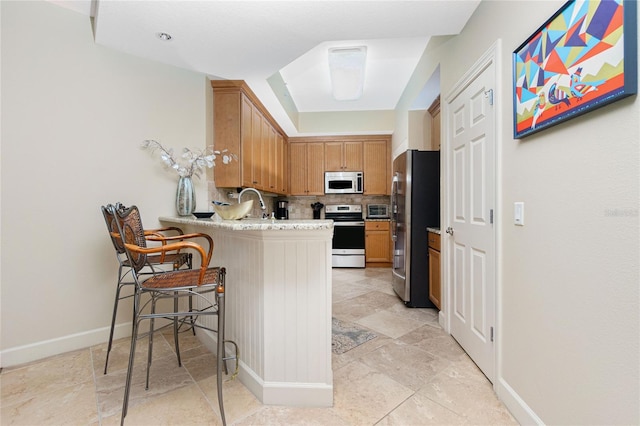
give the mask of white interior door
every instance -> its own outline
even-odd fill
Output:
[[[446,238],[448,265],[447,286],[449,299],[448,308],[450,332],[489,379],[493,382],[495,371],[495,351],[493,333],[495,322],[495,288],[496,284],[495,233],[493,222],[493,211],[495,203],[495,115],[493,103],[493,87],[495,80],[495,63],[491,58],[486,62],[480,64],[448,99],[447,118],[447,172],[446,191],[447,195]]]

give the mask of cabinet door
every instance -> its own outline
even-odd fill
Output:
[[[324,171],[343,171],[343,157],[342,159],[343,143],[341,142],[325,142],[324,145],[324,152],[325,158]]]
[[[272,164],[274,156],[275,130],[268,122],[267,120],[263,120],[262,125],[262,147],[261,157],[259,161],[261,169],[261,189],[267,191],[272,191],[274,185],[272,173],[273,168]]]
[[[308,143],[307,160],[307,195],[324,195],[324,143]]]
[[[307,195],[307,143],[289,143],[289,174],[290,176],[289,187],[291,195]]]
[[[438,96],[433,102],[429,108],[429,115],[431,115],[431,149],[435,151],[440,151],[440,96]]]
[[[243,96],[241,112],[241,146],[242,151],[240,156],[240,160],[242,165],[242,186],[249,187],[254,186],[253,152],[254,142],[254,129],[253,125],[254,113],[254,108],[250,100]]]
[[[431,117],[431,124],[430,145],[432,150],[440,150],[440,137],[441,131],[440,108],[440,99],[439,95],[429,108],[428,111]]]
[[[387,154],[387,141],[369,141],[364,143],[363,149],[364,153],[364,195],[388,195],[388,185],[387,164],[390,160]]]
[[[390,245],[389,230],[383,230],[381,231],[375,230],[366,231],[365,236],[365,258],[366,262],[391,262],[389,250]]]
[[[262,185],[262,166],[261,162],[262,154],[262,136],[263,118],[261,113],[254,107],[252,114],[252,139],[251,148],[252,156],[250,165],[252,177],[251,185],[247,185],[256,188],[260,188]]]
[[[437,114],[432,117],[432,148],[439,151],[441,148],[441,126],[440,111],[438,110]]]
[[[214,180],[217,187],[234,187],[241,186],[242,147],[241,135],[244,130],[242,126],[242,118],[239,113],[243,107],[243,102],[239,93],[218,93],[216,97],[214,105],[214,148],[221,151],[227,149],[229,153],[233,153],[239,157],[239,161],[234,161],[229,164],[225,165],[218,164],[214,169]]]
[[[433,249],[429,247],[428,250],[429,274],[429,298],[440,311],[441,308],[441,293],[440,270],[440,252]]]
[[[284,181],[283,176],[286,169],[284,161],[284,139],[281,134],[276,132],[274,144],[275,155],[274,158],[274,176],[275,184],[274,193],[285,194]]]
[[[344,170],[349,171],[363,171],[363,142],[345,142],[343,148],[343,158]]]
[[[391,262],[390,226],[390,222],[386,221],[365,221],[365,261],[371,263],[387,263]]]
[[[363,143],[358,141],[351,142],[325,142],[325,171],[363,171]]]
[[[282,141],[282,153],[281,157],[282,161],[281,176],[282,180],[281,185],[281,193],[286,195],[289,191],[289,145],[287,139],[279,133],[279,136]]]

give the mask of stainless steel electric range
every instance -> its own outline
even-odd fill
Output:
[[[325,219],[332,219],[334,222],[334,233],[332,245],[332,267],[337,268],[365,268],[365,225],[362,212],[362,205],[343,205],[327,205],[325,208]]]

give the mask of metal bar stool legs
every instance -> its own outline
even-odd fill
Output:
[[[119,301],[130,296],[121,297],[120,294],[123,287],[127,285],[132,285],[136,283],[132,282],[123,282],[124,277],[122,273],[124,265],[122,263],[119,265],[118,276],[118,280],[114,304],[110,329],[110,333],[108,343],[105,362],[104,370],[103,374],[107,374],[108,363],[109,361],[109,357],[112,347],[116,320]]]
[[[227,371],[226,361],[230,359],[236,359],[234,378],[237,373],[238,367],[237,345],[233,342],[224,339],[225,316],[224,269],[220,274],[220,281],[221,285],[216,288],[214,293],[216,311],[204,315],[217,315],[217,330],[211,330],[217,332],[216,353],[216,365],[218,402],[222,424],[226,426],[226,418],[224,409],[223,378]],[[155,313],[156,300],[165,296],[152,294],[151,300],[145,303],[151,306],[151,314],[140,314],[140,310],[144,308],[141,302],[141,292],[137,292],[134,296],[134,305],[136,312],[134,320],[127,374],[126,379],[121,421],[122,426],[128,409],[135,359],[136,344],[139,337],[140,325],[142,321],[146,319],[150,320],[149,341],[145,389],[149,389],[149,380],[152,361],[154,322],[155,318],[166,318],[169,314]],[[236,349],[235,356],[226,357],[225,343],[231,343]],[[188,316],[193,311],[179,312],[177,304],[173,306],[175,316]],[[176,293],[174,291],[174,301],[177,301]],[[174,322],[173,326],[175,332],[176,323]],[[195,311],[202,315],[202,312]]]
[[[133,328],[133,332],[131,340],[130,353],[127,374],[125,384],[125,388],[124,397],[121,420],[121,425],[124,425],[124,419],[127,413],[131,383],[133,372],[133,367],[135,355],[137,336],[139,325],[139,320],[137,316],[138,315],[134,315]],[[140,300],[140,296],[137,291],[134,296],[134,309],[137,313],[137,308],[139,305]]]
[[[218,402],[219,402],[220,413],[223,426],[226,425],[226,421],[224,409],[223,392],[222,386],[223,384],[223,370],[225,375],[228,375],[227,360],[235,359],[235,365],[234,372],[231,379],[235,378],[238,374],[239,362],[239,357],[237,344],[233,341],[229,340],[225,340],[225,311],[226,307],[225,294],[225,280],[226,270],[221,267],[220,274],[220,282],[222,285],[216,289],[218,312],[217,337],[216,347],[217,351],[216,357]],[[234,348],[234,355],[230,356],[226,356],[226,343],[230,343]]]
[[[217,289],[218,315],[218,325],[217,348],[216,362],[217,374],[217,387],[219,407],[223,426],[226,425],[223,397],[222,380],[223,365],[226,374],[224,333],[225,317],[225,300],[224,287],[222,286]],[[224,272],[220,275],[224,276]]]

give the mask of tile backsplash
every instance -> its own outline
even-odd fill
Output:
[[[313,213],[312,204],[319,202],[325,205],[332,204],[362,204],[363,208],[363,216],[366,216],[366,204],[390,204],[390,196],[367,196],[356,194],[312,196],[291,196],[287,197],[267,195],[261,192],[267,208],[267,212],[269,217],[274,210],[276,200],[285,200],[289,201],[289,219],[313,219]],[[216,188],[213,182],[208,182],[210,199],[208,200],[209,204],[213,200],[237,203],[237,198],[229,198],[227,194],[231,190],[224,188]],[[251,216],[254,217],[262,217],[262,212],[257,201],[257,197],[255,193],[249,192],[243,195],[243,200],[247,199],[252,199],[256,200]],[[324,218],[324,209],[323,207],[321,217]]]
[[[363,210],[363,216],[366,216],[366,204],[390,204],[390,196],[367,196],[352,194],[348,195],[343,195],[306,196],[286,197],[282,198],[289,200],[289,215],[290,219],[313,219],[313,210],[311,204],[319,202],[325,205],[334,204],[362,204]],[[321,217],[324,218],[324,209],[323,207]]]

